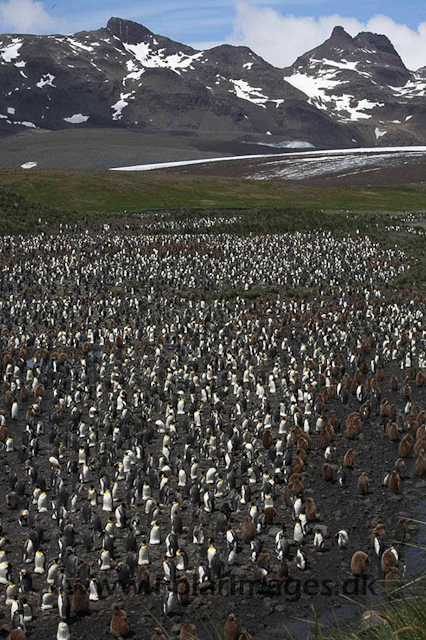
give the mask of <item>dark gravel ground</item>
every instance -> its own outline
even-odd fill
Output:
[[[146,131],[142,132],[119,129],[87,129],[54,131],[38,130],[0,138],[0,169],[13,168],[20,168],[22,164],[29,162],[37,162],[37,169],[108,169],[112,167],[187,160],[238,155],[273,153],[274,150],[264,146],[241,143],[241,134],[227,135],[210,133],[204,134]]]

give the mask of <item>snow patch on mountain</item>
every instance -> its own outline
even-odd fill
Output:
[[[240,99],[246,100],[261,107],[266,109],[266,103],[269,102],[275,103],[277,107],[285,101],[282,99],[276,100],[268,97],[261,93],[262,89],[252,87],[245,81],[241,79],[237,80],[229,79],[229,82],[234,85],[234,89],[228,91],[235,94]]]
[[[380,139],[382,137],[387,134],[387,132],[386,130],[382,130],[377,127],[375,129],[375,133],[376,139]]]
[[[134,92],[127,93],[120,93],[120,99],[110,108],[114,110],[112,117],[113,120],[119,120],[123,118],[122,112],[124,108],[129,105],[128,99],[134,99]]]
[[[356,70],[359,63],[358,61],[350,62],[343,58],[341,62],[337,62],[329,59],[319,60],[312,58],[312,63],[316,63],[321,65],[325,65],[337,68],[343,70]]]
[[[260,94],[261,88],[255,88],[250,86],[246,81],[242,80],[236,80],[230,79],[229,82],[234,85],[234,90],[229,90],[230,93],[234,92],[237,97],[241,99],[249,101],[262,107],[266,108],[265,104],[269,98],[261,93]]]
[[[79,124],[87,122],[90,116],[86,116],[80,113],[79,114],[75,114],[69,117],[64,118],[64,122],[65,121],[71,124]]]
[[[426,95],[426,82],[419,77],[415,75],[413,80],[408,81],[403,87],[394,87],[389,85],[390,90],[391,89],[395,96],[400,97],[404,97],[408,99],[422,97]]]
[[[126,43],[122,43],[126,50],[130,53],[146,68],[168,68],[180,75],[182,70],[195,69],[192,65],[194,61],[199,60],[204,54],[204,52],[198,52],[191,56],[180,52],[167,56],[164,55],[165,48],[156,51],[151,49],[149,43],[142,42],[134,45]]]
[[[94,47],[89,45],[89,46],[82,43],[77,40],[76,39],[71,37],[67,37],[66,39],[69,44],[74,50],[77,49],[82,49],[89,52],[93,52],[94,51]]]
[[[10,62],[15,59],[19,57],[20,55],[19,51],[23,44],[22,40],[14,39],[10,44],[5,47],[0,48],[0,55],[4,62]]]
[[[0,114],[0,119],[5,120],[8,124],[12,125],[20,125],[29,128],[37,128],[35,124],[31,122],[27,121],[22,121],[10,120],[8,116],[3,114]]]
[[[284,77],[284,80],[296,88],[304,92],[309,98],[309,103],[322,110],[335,112],[341,121],[357,121],[371,118],[372,114],[365,113],[365,111],[384,106],[384,103],[372,102],[366,99],[358,100],[353,96],[348,94],[338,96],[331,93],[336,89],[349,82],[334,79],[335,75],[331,73],[323,73],[321,77],[316,77],[300,73],[296,73],[292,75]]]
[[[129,73],[124,77],[122,82],[123,86],[124,86],[127,80],[139,80],[145,71],[144,67],[140,68],[135,64],[134,60],[128,60],[126,63],[127,69]]]
[[[41,79],[36,85],[37,87],[42,88],[48,85],[52,87],[56,87],[54,86],[53,81],[56,77],[49,73],[44,75],[43,75]]]

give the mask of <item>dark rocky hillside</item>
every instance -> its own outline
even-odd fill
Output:
[[[329,41],[298,58],[293,67],[283,70],[272,66],[248,48],[223,45],[203,52],[156,34],[140,24],[112,17],[105,28],[71,35],[0,35],[0,133],[4,135],[27,129],[49,129],[114,127],[149,131],[153,130],[206,133],[211,132],[242,136],[265,135],[279,136],[284,144],[321,147],[347,147],[365,145],[416,144],[425,142],[424,116],[425,70],[414,73],[408,70],[388,39],[381,35],[362,33],[353,38],[340,27],[335,28]]]

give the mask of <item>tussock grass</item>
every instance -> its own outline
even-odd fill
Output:
[[[337,210],[344,211],[410,211],[426,209],[426,193],[416,188],[404,187],[344,187],[321,187],[275,180],[267,181],[192,175],[175,175],[162,172],[129,172],[58,170],[23,170],[12,169],[0,171],[0,187],[8,188],[27,196],[30,200],[66,210],[71,209],[86,214],[97,210],[110,214],[126,210],[132,213],[157,209],[199,208],[204,209],[258,207]]]

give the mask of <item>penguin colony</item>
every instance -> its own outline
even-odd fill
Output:
[[[224,597],[208,591],[221,579],[232,576],[255,583],[260,599],[273,583],[306,576],[318,579],[370,575],[391,587],[402,577],[404,558],[398,543],[407,536],[405,495],[413,483],[426,480],[426,416],[424,404],[426,348],[424,296],[392,291],[386,284],[407,267],[404,254],[387,250],[365,238],[340,237],[320,232],[242,238],[230,235],[187,234],[147,235],[135,223],[89,233],[64,227],[59,234],[1,239],[0,362],[1,389],[0,434],[1,512],[0,565],[1,608],[9,621],[10,639],[38,637],[37,622],[43,621],[43,637],[64,640],[89,633],[96,638],[126,637],[133,628],[138,638],[161,638],[171,619],[179,620],[181,638],[204,637],[193,612],[219,602],[226,639],[250,638],[247,628],[254,627],[253,599]],[[231,288],[248,291],[255,285],[311,290],[293,299],[275,293],[256,300],[236,294],[227,300],[219,292]],[[260,619],[274,611],[294,613],[294,606],[279,598],[258,613]],[[105,577],[116,588],[111,596],[102,587]],[[157,626],[148,613],[153,610],[163,626]],[[152,588],[161,581],[160,597]]]

